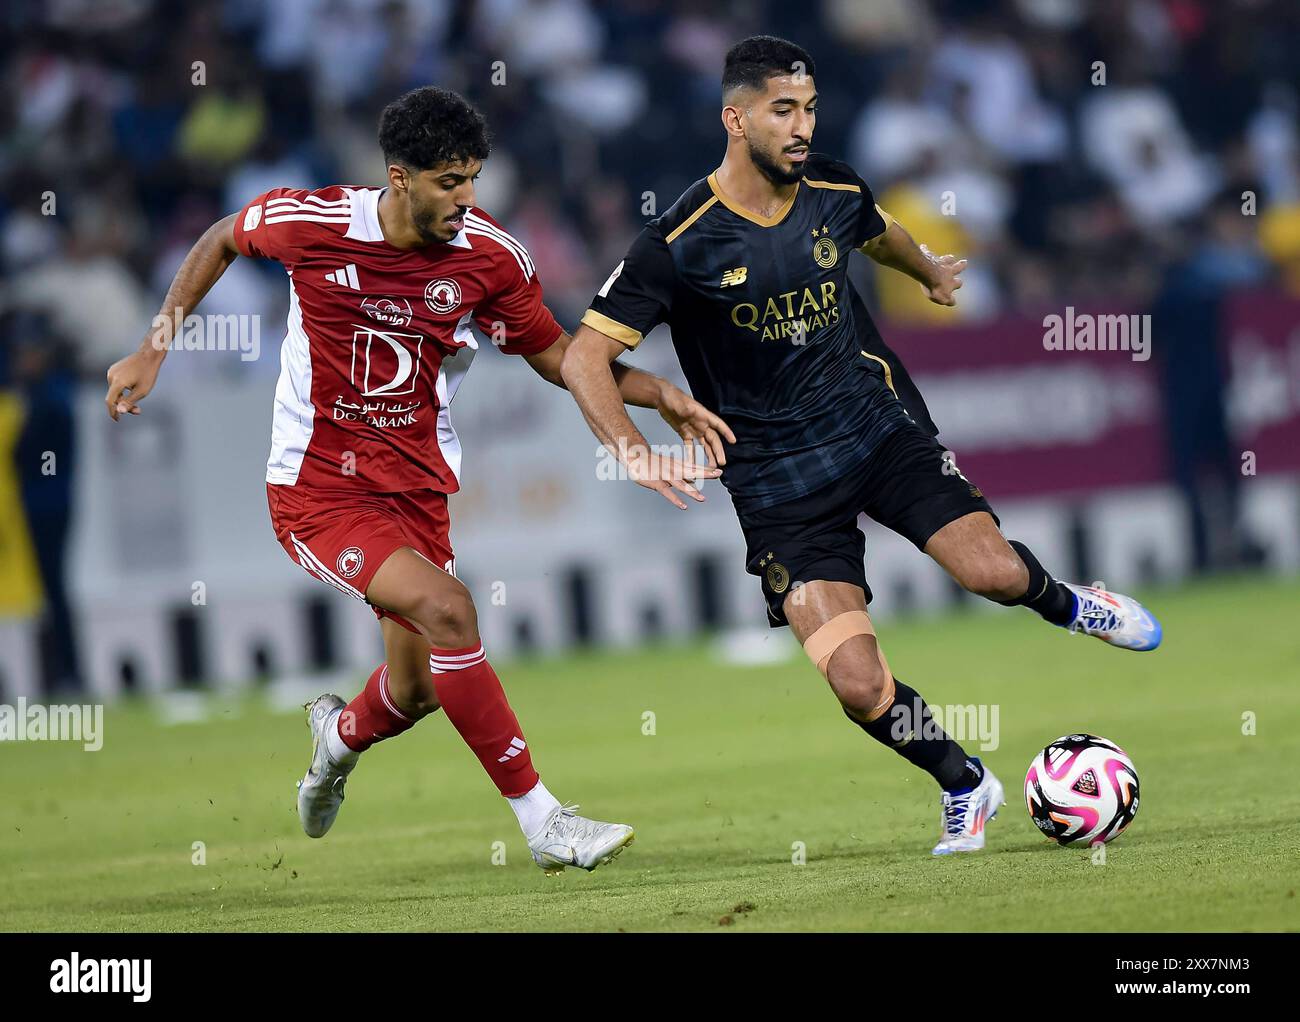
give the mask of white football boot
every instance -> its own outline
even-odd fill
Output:
[[[306,774],[297,784],[298,789],[297,802],[300,821],[306,834],[313,838],[322,837],[332,826],[344,797],[344,784],[356,761],[346,764],[336,763],[329,754],[325,729],[337,726],[338,718],[347,704],[335,694],[324,694],[304,706],[308,716],[307,722],[313,736],[312,761]]]
[[[1066,628],[1073,633],[1081,632],[1122,648],[1138,651],[1150,651],[1158,647],[1162,639],[1162,626],[1140,603],[1130,597],[1101,588],[1063,583],[1076,597],[1076,610],[1074,619]]]
[[[1006,804],[1003,787],[991,770],[981,764],[984,774],[979,785],[969,791],[956,793],[944,791],[942,795],[942,837],[931,853],[936,856],[982,850],[985,845],[984,829],[987,822],[996,817],[999,807]],[[978,757],[971,757],[974,762],[980,763]]]
[[[568,866],[575,866],[590,871],[612,860],[634,841],[634,830],[628,825],[595,821],[576,815],[577,805],[561,805],[553,809],[540,831],[527,840],[535,863],[549,876],[557,875]]]

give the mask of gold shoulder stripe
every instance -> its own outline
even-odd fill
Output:
[[[879,363],[883,368],[886,385],[897,398],[897,394],[892,381],[892,373],[889,365],[884,359],[878,356],[870,354],[865,351],[859,352],[866,358]]]
[[[602,314],[593,309],[588,309],[582,318],[581,323],[625,345],[629,348],[635,348],[643,338],[641,333]]]
[[[804,183],[811,187],[816,188],[848,191],[860,193],[861,189],[859,185],[848,183],[835,183],[804,178]]]
[[[666,243],[669,244],[685,231],[701,216],[717,202],[718,198],[714,195],[702,205],[689,217],[666,237]]]
[[[897,223],[896,219],[891,215],[882,209],[879,204],[875,204],[875,209],[881,217],[885,224],[885,230],[868,240],[858,248],[858,251],[869,256],[873,247],[884,238],[886,233],[891,225]]]

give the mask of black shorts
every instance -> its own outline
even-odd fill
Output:
[[[791,589],[812,581],[843,581],[862,587],[868,604],[873,598],[864,573],[865,538],[856,521],[861,512],[922,548],[941,527],[974,511],[994,512],[979,488],[965,478],[937,440],[910,422],[889,435],[859,468],[811,494],[738,517],[747,542],[747,572],[760,577],[772,628],[788,624],[782,606]]]

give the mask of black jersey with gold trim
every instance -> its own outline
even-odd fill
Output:
[[[846,273],[850,254],[887,229],[868,187],[847,164],[813,153],[791,199],[770,218],[759,217],[728,199],[713,175],[692,185],[666,213],[646,226],[592,302],[582,322],[632,348],[661,321],[669,324],[673,343],[694,397],[726,419],[736,435],[722,478],[742,514],[808,494],[854,470],[881,441],[910,418],[932,433],[937,432],[907,372],[886,345]]]

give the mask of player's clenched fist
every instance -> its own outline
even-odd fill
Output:
[[[161,353],[150,350],[140,350],[114,363],[107,372],[108,389],[105,400],[109,415],[116,421],[122,413],[141,414],[137,404],[153,389],[162,360]]]

